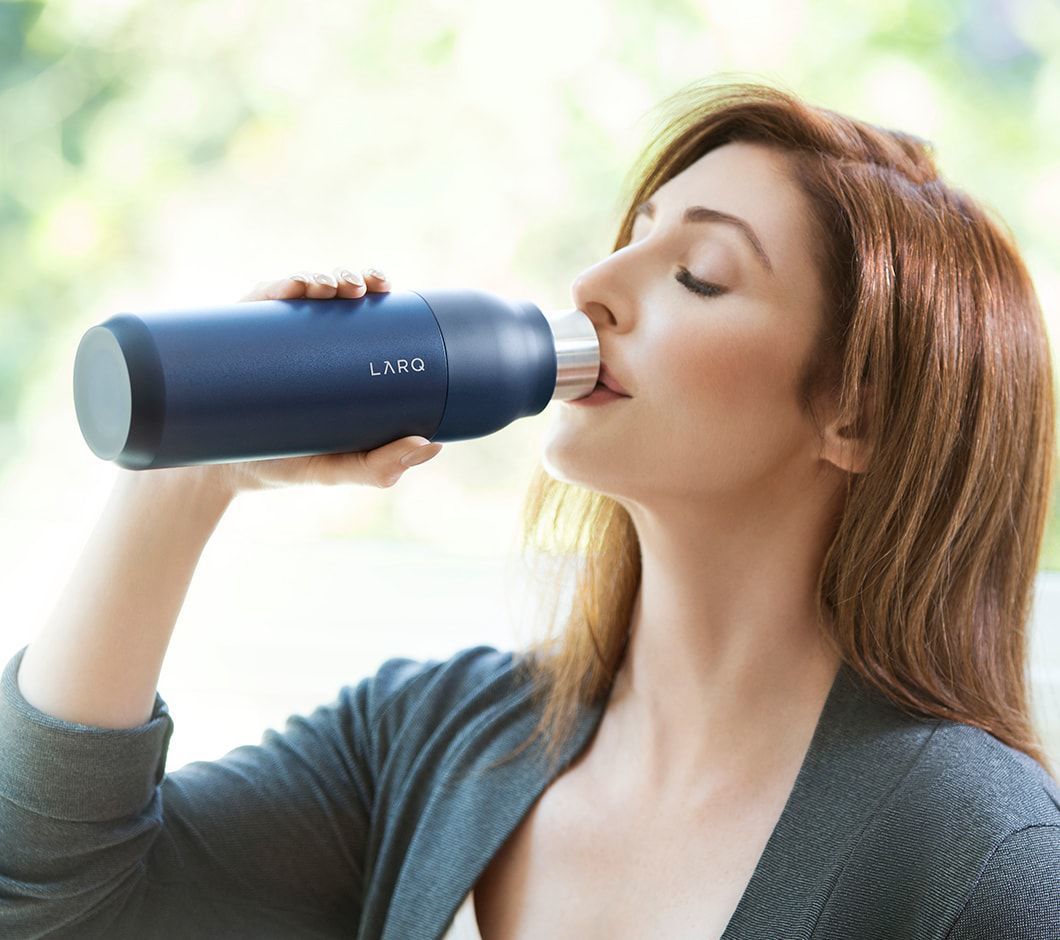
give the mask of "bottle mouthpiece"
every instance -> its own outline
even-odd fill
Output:
[[[600,349],[596,330],[590,318],[582,311],[575,309],[552,312],[545,315],[554,336],[557,365],[556,385],[552,400],[569,400],[583,397],[591,393],[597,383],[600,367]]]

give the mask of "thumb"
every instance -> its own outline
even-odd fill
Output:
[[[409,467],[420,464],[434,457],[442,448],[441,443],[433,443],[421,436],[410,436],[390,443],[367,453],[364,458],[374,476],[378,474],[381,478],[381,485],[386,487],[393,486]]]

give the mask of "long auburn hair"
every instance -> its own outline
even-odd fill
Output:
[[[874,442],[866,472],[847,474],[846,499],[819,575],[815,594],[825,639],[847,665],[907,714],[972,724],[1031,757],[1055,776],[1029,714],[1027,627],[1055,469],[1054,386],[1046,326],[1030,277],[1006,223],[938,176],[932,142],[808,104],[792,93],[759,83],[714,83],[708,79],[687,86],[660,104],[671,112],[632,170],[614,251],[630,242],[633,208],[702,155],[735,139],[781,148],[790,158],[791,177],[809,199],[819,236],[812,248],[828,295],[814,353],[803,368],[800,404],[816,422],[813,404],[820,391],[834,395],[845,421]],[[544,580],[553,602],[549,629],[516,653],[516,663],[527,670],[542,715],[531,735],[500,764],[543,736],[553,771],[581,704],[604,698],[624,657],[641,570],[638,537],[627,510],[606,495],[555,479],[537,465],[524,504],[523,552],[536,551],[538,562],[578,576],[564,625],[555,630],[564,578],[554,573]]]

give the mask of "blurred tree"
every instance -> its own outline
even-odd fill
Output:
[[[32,385],[49,361],[70,354],[68,334],[100,298],[193,250],[201,264],[230,264],[265,253],[266,241],[330,238],[359,224],[354,211],[386,213],[395,226],[374,243],[398,238],[442,269],[454,258],[474,258],[483,272],[506,270],[506,283],[561,284],[608,249],[617,218],[619,186],[642,141],[639,119],[654,103],[691,79],[749,65],[817,103],[930,138],[948,177],[997,211],[1014,232],[1032,267],[1056,342],[1060,296],[1060,236],[1053,221],[1060,206],[1060,8],[1051,0],[874,0],[762,0],[740,4],[669,0],[664,4],[545,3],[538,10],[486,0],[365,5],[327,0],[311,9],[295,3],[190,2],[167,6],[138,0],[29,2],[2,0],[0,18],[0,469],[24,452],[28,433],[18,419]],[[1044,566],[1060,570],[1060,499],[1054,498]],[[231,213],[244,219],[245,245],[224,226]]]

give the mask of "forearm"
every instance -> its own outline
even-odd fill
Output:
[[[201,553],[232,499],[188,467],[158,470],[122,472],[49,619],[25,651],[18,676],[19,691],[32,706],[64,720],[108,728],[133,728],[149,720],[165,653]]]

